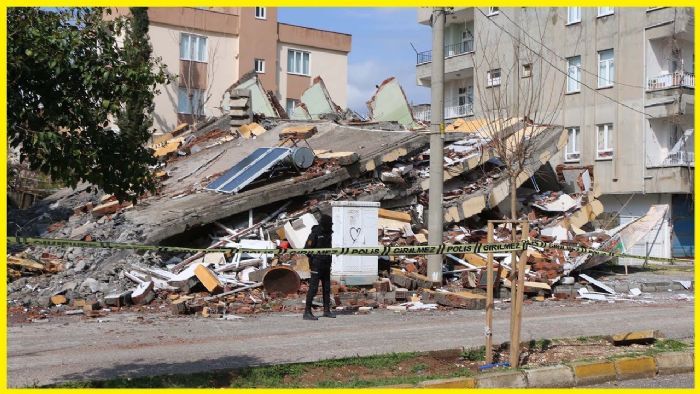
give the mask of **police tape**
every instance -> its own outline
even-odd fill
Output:
[[[535,247],[549,249],[557,249],[572,252],[612,257],[621,257],[654,261],[673,262],[677,261],[686,262],[694,262],[688,259],[666,258],[634,255],[588,248],[581,246],[558,244],[536,240],[531,240],[508,243],[479,243],[406,246],[348,247],[300,249],[290,248],[250,248],[240,247],[212,248],[206,249],[169,246],[135,244],[104,241],[84,241],[74,240],[15,236],[7,238],[7,244],[64,247],[75,247],[134,250],[179,253],[199,252],[208,253],[218,252],[235,254],[244,253],[327,255],[354,255],[377,256],[454,254],[495,253],[521,251],[529,247]]]
[[[8,244],[64,247],[76,247],[118,249],[183,253],[188,252],[198,252],[211,253],[215,252],[234,253],[296,254],[319,255],[368,255],[385,256],[408,255],[460,254],[473,253],[506,252],[524,250],[527,246],[527,242],[523,241],[511,243],[499,243],[481,244],[483,243],[430,245],[414,246],[380,246],[320,248],[305,249],[259,248],[232,247],[207,249],[122,243],[103,241],[84,241],[61,239],[22,237],[7,237]]]

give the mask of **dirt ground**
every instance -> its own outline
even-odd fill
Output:
[[[388,361],[386,366],[348,364],[339,369],[337,365],[321,366],[307,365],[292,375],[285,375],[281,384],[296,387],[322,387],[330,382],[338,384],[344,383],[380,381],[386,379],[431,377],[436,376],[463,376],[476,375],[485,362],[475,360],[483,357],[484,347],[467,351],[438,351],[425,354],[418,354],[394,363]],[[622,346],[615,346],[607,339],[600,337],[580,337],[563,339],[531,341],[523,351],[521,367],[525,368],[560,364],[585,359],[604,359],[631,353],[642,353],[654,348],[654,344],[633,344]],[[494,362],[503,362],[508,360],[508,348],[504,347],[494,347]],[[232,377],[234,385],[238,377],[233,372]]]

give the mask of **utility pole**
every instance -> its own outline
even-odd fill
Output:
[[[429,216],[428,220],[429,236],[429,245],[442,245],[443,221],[443,180],[444,110],[444,32],[446,8],[437,7],[433,9],[431,20],[432,32],[431,104],[430,165],[429,192]],[[442,283],[442,269],[443,255],[428,255],[427,275],[430,280],[434,282]]]

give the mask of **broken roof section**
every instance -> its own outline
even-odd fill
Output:
[[[342,110],[332,99],[328,91],[322,78],[318,76],[315,77],[311,86],[305,90],[300,99],[301,103],[290,115],[290,119],[295,120],[316,120],[323,119],[329,115],[336,116],[342,116]]]
[[[397,122],[406,129],[413,130],[426,127],[414,119],[409,103],[403,90],[395,77],[390,77],[382,82],[373,96],[367,103],[369,111],[369,116],[372,121],[393,121]]]
[[[235,103],[232,103],[232,98],[234,95],[234,91],[242,91],[249,90],[252,103],[252,113],[259,114],[269,118],[278,118],[280,115],[271,102],[261,82],[255,73],[251,72],[246,74],[225,91],[221,106],[225,114],[229,113],[232,107],[236,107]]]

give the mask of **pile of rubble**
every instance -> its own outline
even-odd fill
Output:
[[[427,245],[424,211],[428,204],[429,167],[428,140],[424,126],[414,120],[401,88],[393,77],[383,82],[369,103],[370,119],[362,120],[355,114],[341,111],[330,98],[320,77],[304,94],[298,110],[288,115],[252,74],[228,89],[221,106],[226,114],[193,127],[184,124],[167,133],[152,136],[151,145],[160,163],[154,171],[161,181],[157,194],[141,196],[137,205],[115,201],[114,196],[93,194],[88,185],[55,193],[30,209],[9,211],[8,235],[186,246],[196,248],[243,247],[268,248],[285,239],[294,247],[302,247],[319,214],[330,212],[331,201],[381,201],[377,234],[380,245]],[[10,247],[8,297],[11,308],[47,307],[95,317],[106,313],[103,308],[171,309],[174,314],[198,313],[204,316],[224,317],[264,311],[300,310],[309,272],[308,258],[302,255],[142,252],[108,249],[41,247]],[[534,147],[534,159],[525,162],[525,175],[517,180],[520,219],[529,221],[531,239],[613,250],[623,241],[628,248],[662,210],[651,213],[650,219],[608,231],[595,231],[589,223],[602,212],[591,168],[559,166],[554,170],[547,162],[566,144],[567,135],[560,126],[534,126],[525,119],[458,120],[448,128],[444,153],[444,243],[487,242],[486,221],[511,216],[507,202],[509,182],[484,128],[497,129],[503,138],[516,138],[522,130],[537,128],[543,135]],[[485,307],[485,254],[446,255],[443,283],[434,283],[426,277],[427,263],[423,256],[379,257],[378,280],[370,286],[355,287],[333,282],[333,301],[337,308],[415,310],[453,307],[477,309]],[[525,293],[537,300],[565,297],[554,286],[568,286],[572,272],[604,262],[605,258],[554,249],[530,249],[527,254]],[[233,171],[235,163],[260,161],[262,151],[286,154],[247,174],[236,191],[222,191],[210,185],[220,180],[231,182],[252,165]],[[496,296],[508,299],[512,254],[495,254]],[[511,241],[511,229],[497,225],[494,239],[498,242]]]

